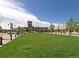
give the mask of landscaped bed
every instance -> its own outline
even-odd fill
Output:
[[[26,33],[22,35],[11,42],[7,44],[0,48],[0,57],[14,57],[12,58],[17,57],[31,57],[29,58],[36,57],[34,58],[39,57],[41,58],[44,57],[46,58],[51,57],[49,58],[54,57],[79,57],[79,37],[67,36],[62,35],[64,36],[61,35],[52,35],[45,33]]]

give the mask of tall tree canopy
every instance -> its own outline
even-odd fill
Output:
[[[74,18],[71,17],[66,24],[66,29],[70,30],[68,31],[70,32],[75,31],[73,30],[77,28],[75,28],[78,23],[76,22]]]

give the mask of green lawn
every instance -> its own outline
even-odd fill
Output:
[[[49,58],[47,57],[79,57],[79,37],[68,36],[56,35],[52,35],[45,33],[26,33],[28,34],[23,34],[23,35],[17,38],[15,39],[17,40],[14,40],[1,48],[0,49],[0,57],[31,57],[29,58],[37,57],[35,58],[39,57],[42,58],[40,57],[44,58],[43,57]]]

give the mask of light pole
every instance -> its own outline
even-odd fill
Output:
[[[12,40],[12,35],[13,23],[10,23],[10,40]]]
[[[59,30],[60,25],[58,23],[58,35],[59,33],[59,32],[60,28]]]
[[[38,31],[37,29],[38,33],[39,31],[39,26],[37,26]]]
[[[9,26],[10,24],[10,40],[12,40],[12,33],[13,27],[13,23],[11,23],[11,19],[13,19],[13,16],[11,16],[10,22]]]
[[[51,35],[52,33],[52,21],[50,25],[51,27]]]
[[[3,39],[1,35],[0,38],[0,45],[3,45],[3,40],[1,39]],[[3,16],[0,15],[0,23],[4,20]]]
[[[51,34],[52,34],[53,28],[52,19],[51,17],[50,29]]]

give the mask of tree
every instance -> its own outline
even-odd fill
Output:
[[[23,33],[24,29],[23,31],[24,28],[19,26],[13,30],[19,33]]]
[[[66,24],[66,28],[69,32],[69,35],[72,35],[70,34],[74,31],[76,24],[77,26],[77,22],[71,17],[67,23]]]
[[[0,27],[0,32],[2,32],[2,30],[3,30],[1,26]]]
[[[49,29],[52,35],[53,30],[54,32],[54,27],[56,26],[52,25],[52,21],[49,27]]]
[[[79,32],[79,23],[77,23],[76,27],[75,27],[77,32]]]

